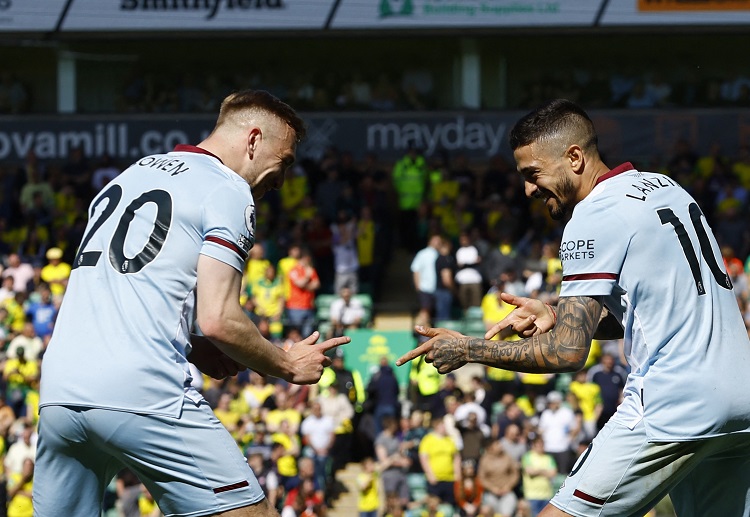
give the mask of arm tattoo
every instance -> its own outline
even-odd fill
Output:
[[[583,367],[587,358],[589,347],[597,327],[603,304],[599,298],[581,296],[561,298],[557,308],[558,323],[551,331],[541,335],[517,341],[490,341],[474,338],[450,340],[452,347],[445,346],[447,354],[449,349],[458,356],[452,357],[452,364],[458,360],[477,362],[504,369],[536,373],[549,373],[575,371]]]
[[[440,339],[435,342],[434,350],[435,350],[433,359],[435,367],[442,372],[447,368],[451,371],[464,365],[467,361],[466,350],[471,350],[471,346],[470,342],[474,339],[464,337],[456,339]]]

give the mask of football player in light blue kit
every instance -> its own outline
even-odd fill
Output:
[[[554,219],[571,215],[561,241],[560,256],[563,263],[563,279],[557,311],[537,300],[502,294],[504,300],[518,308],[486,333],[488,339],[509,325],[526,339],[507,343],[470,338],[445,329],[417,329],[431,340],[400,358],[398,365],[423,353],[443,374],[471,361],[527,372],[573,372],[584,366],[592,338],[623,338],[630,370],[622,404],[587,450],[541,516],[642,516],[669,493],[679,516],[750,516],[750,342],[716,241],[698,205],[688,193],[666,175],[637,171],[629,162],[610,170],[600,159],[593,124],[583,109],[566,100],[554,100],[521,119],[510,133],[510,142],[528,196],[543,200]]]
[[[276,516],[235,441],[222,426],[202,396],[192,388],[188,360],[213,377],[222,378],[247,367],[298,384],[315,383],[331,360],[324,353],[350,339],[338,338],[317,344],[318,332],[284,350],[264,339],[239,305],[241,277],[255,231],[255,199],[282,185],[285,172],[295,159],[296,144],[305,131],[302,121],[290,107],[265,92],[247,90],[227,96],[222,105],[215,129],[199,146],[180,145],[171,153],[143,157],[105,187],[90,205],[90,220],[77,253],[65,298],[44,361],[41,385],[39,437],[33,498],[35,517],[98,517],[105,488],[118,471],[127,466],[140,477],[166,516]],[[193,335],[195,321],[203,336]]]

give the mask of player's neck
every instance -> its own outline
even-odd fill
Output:
[[[599,159],[590,159],[585,168],[589,169],[582,180],[582,186],[579,197],[579,201],[588,196],[597,184],[599,178],[606,174],[610,171],[609,167]]]
[[[211,153],[219,158],[226,167],[241,175],[242,167],[242,159],[230,143],[215,133],[212,133],[197,146]]]

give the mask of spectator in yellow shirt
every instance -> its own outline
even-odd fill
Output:
[[[362,461],[363,471],[357,477],[357,484],[359,492],[358,507],[359,513],[359,517],[377,517],[380,504],[379,483],[378,479],[379,475],[376,469],[376,464],[372,457],[367,457]]]
[[[591,440],[597,433],[597,422],[602,410],[601,387],[596,383],[587,381],[587,370],[583,369],[576,372],[574,379],[570,384],[569,389],[578,401],[578,405],[581,411],[583,420],[583,428],[587,439]]]
[[[427,489],[428,494],[436,496],[442,501],[451,505],[455,505],[454,482],[461,479],[461,459],[457,445],[447,432],[446,425],[442,417],[434,417],[431,422],[432,430],[421,441],[419,447],[419,457],[421,465],[427,479],[428,485]]]
[[[39,365],[37,360],[33,359],[26,359],[24,347],[18,347],[16,351],[17,357],[8,359],[5,364],[3,371],[3,377],[7,385],[6,392],[6,399],[17,417],[24,416],[26,395],[31,388],[33,380],[39,377]]]
[[[41,274],[41,278],[44,282],[48,283],[52,292],[54,298],[59,300],[63,295],[65,291],[71,271],[71,267],[69,264],[62,262],[63,251],[60,248],[54,247],[48,250],[46,254],[48,264],[42,268]]]
[[[292,244],[288,249],[287,256],[280,259],[278,263],[278,275],[283,286],[284,299],[288,299],[291,291],[291,281],[289,277],[289,273],[296,265],[301,254],[301,247],[297,244]]]

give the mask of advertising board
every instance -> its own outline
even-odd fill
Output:
[[[475,162],[482,162],[497,154],[509,157],[508,132],[525,111],[421,113],[302,113],[307,126],[307,137],[299,147],[298,156],[318,159],[331,147],[351,152],[358,160],[371,152],[384,162],[399,159],[412,144],[429,157],[446,151],[450,156],[460,152]],[[0,160],[9,163],[20,162],[31,149],[43,160],[60,160],[66,158],[73,147],[82,147],[87,156],[94,157],[107,154],[124,163],[145,155],[169,152],[176,144],[200,142],[213,128],[215,117],[208,115],[153,115],[0,117]],[[594,110],[590,112],[599,136],[600,148],[610,164],[627,160],[651,160],[654,156],[668,157],[679,139],[686,139],[699,152],[706,152],[713,143],[718,143],[728,156],[736,155],[740,145],[750,145],[750,108],[721,110]]]

